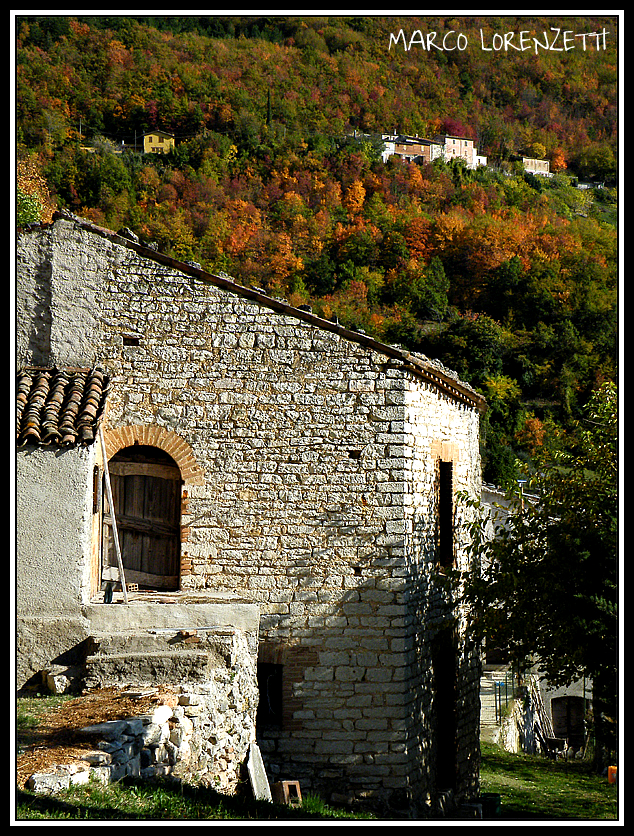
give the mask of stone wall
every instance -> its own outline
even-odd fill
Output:
[[[125,654],[112,653],[112,636],[94,641],[94,655],[88,658],[85,675],[98,696],[100,687],[118,686],[124,692],[149,693],[159,691],[161,702],[150,714],[97,724],[81,730],[94,741],[95,748],[79,761],[33,777],[29,784],[34,790],[46,792],[89,780],[91,776],[106,783],[117,781],[124,777],[137,777],[142,779],[171,778],[207,786],[222,792],[233,793],[246,776],[245,769],[250,747],[255,741],[258,688],[256,670],[257,651],[249,634],[235,628],[177,631],[160,629],[156,631],[128,633],[124,643],[129,664],[121,664]],[[147,639],[169,644],[172,653],[149,650]]]
[[[247,710],[247,703],[253,699],[253,693],[244,694],[242,705],[235,702],[235,684],[230,697],[228,692],[221,698],[218,692],[218,682],[205,688],[201,686],[174,688],[181,693],[171,697],[167,703],[159,705],[149,714],[116,721],[110,721],[83,728],[80,732],[94,741],[95,748],[70,764],[61,764],[45,772],[32,774],[26,786],[36,792],[49,793],[94,780],[107,784],[129,777],[145,780],[170,779],[206,786],[231,795],[246,778],[246,764],[251,744],[254,740],[255,718],[253,710]]]
[[[54,363],[100,363],[112,379],[105,430],[108,443],[124,434],[136,439],[149,427],[160,429],[163,438],[181,438],[197,477],[184,486],[181,526],[181,590],[237,595],[260,606],[260,663],[280,675],[281,715],[258,731],[272,780],[301,780],[302,786],[329,793],[346,786],[356,797],[430,798],[438,787],[434,764],[440,741],[431,650],[436,634],[451,625],[454,692],[461,747],[458,790],[472,786],[477,772],[478,699],[477,652],[468,642],[468,630],[437,569],[439,462],[453,463],[453,491],[479,492],[479,400],[440,366],[321,320],[253,290],[164,259],[150,260],[143,251],[111,235],[99,235],[65,219],[19,243],[26,285],[22,307],[29,312],[58,286],[80,309],[75,340],[72,319],[60,317],[61,335],[53,317],[44,334],[22,329],[18,355],[27,363],[46,350]],[[458,567],[463,559],[458,541],[454,547]]]

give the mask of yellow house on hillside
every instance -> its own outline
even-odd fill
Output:
[[[165,132],[159,130],[155,130],[144,134],[144,143],[143,145],[144,153],[167,153],[175,148],[175,141],[174,136]]]

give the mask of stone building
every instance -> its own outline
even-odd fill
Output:
[[[17,541],[18,687],[51,660],[64,658],[91,635],[90,613],[97,607],[104,623],[104,589],[125,570],[110,609],[133,619],[135,603],[163,595],[181,610],[207,599],[224,612],[225,625],[242,606],[259,608],[257,736],[270,780],[299,780],[303,792],[386,802],[394,809],[412,804],[435,807],[449,795],[462,800],[477,793],[479,754],[479,655],[457,597],[447,582],[449,569],[465,567],[460,535],[460,492],[480,495],[479,417],[484,405],[480,397],[439,363],[384,344],[263,293],[166,257],[128,234],[107,231],[62,214],[52,224],[21,231],[17,244],[17,362],[18,368]],[[109,504],[103,476],[110,476],[114,509]],[[127,584],[135,591],[121,601]],[[121,542],[119,559],[112,530]]]
[[[382,135],[384,150],[382,156],[384,162],[391,156],[395,154],[400,157],[411,162],[422,163],[430,163],[434,160],[442,156],[443,148],[440,142],[414,136],[396,135]]]
[[[487,157],[479,153],[472,139],[465,137],[442,135],[429,139],[413,136],[391,134],[382,134],[383,146],[382,159],[385,163],[391,155],[396,155],[408,161],[419,164],[432,162],[437,159],[448,161],[455,159],[462,159],[466,164],[468,168],[473,169],[487,165]]]
[[[522,162],[524,169],[527,173],[548,177],[552,177],[550,170],[550,161],[545,159],[539,159],[522,157]]]
[[[443,158],[447,160],[457,159],[461,159],[465,161],[468,168],[472,168],[476,167],[475,159],[478,155],[474,143],[473,139],[467,137],[448,135],[441,135],[434,138],[442,147]]]

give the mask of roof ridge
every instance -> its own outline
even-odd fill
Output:
[[[259,303],[277,311],[307,322],[321,329],[336,333],[346,339],[358,343],[401,362],[414,373],[462,403],[467,403],[482,412],[486,411],[486,401],[482,396],[439,361],[413,353],[399,346],[385,343],[362,332],[347,328],[336,321],[327,320],[312,313],[308,306],[296,307],[282,299],[270,296],[261,289],[240,284],[227,274],[220,275],[203,270],[199,264],[180,261],[159,251],[151,245],[144,243],[132,231],[125,229],[118,232],[100,226],[64,210],[53,213],[53,223],[57,220],[64,220],[73,222],[83,229],[106,238],[135,251],[142,256]]]

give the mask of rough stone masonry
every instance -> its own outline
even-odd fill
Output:
[[[446,568],[463,568],[460,494],[480,495],[479,419],[482,399],[440,364],[383,344],[221,276],[208,275],[197,266],[179,263],[136,241],[63,216],[49,226],[23,232],[18,238],[18,364],[24,366],[102,368],[112,380],[103,427],[109,460],[139,444],[167,452],[181,473],[178,591],[232,596],[259,606],[260,713],[257,732],[270,780],[299,780],[304,790],[386,801],[392,805],[434,804],[446,790],[463,799],[476,794],[478,781],[479,655],[457,596],[447,586]],[[100,511],[89,507],[79,513],[83,547],[75,604],[78,611],[101,588]],[[23,553],[43,549],[30,534],[29,509],[22,509]],[[96,445],[85,469],[87,480],[102,465]],[[93,503],[89,484],[85,504]]]

